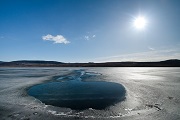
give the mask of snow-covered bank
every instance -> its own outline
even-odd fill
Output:
[[[111,106],[107,109],[103,110],[97,110],[90,108],[86,110],[78,111],[67,108],[63,108],[46,105],[42,103],[38,100],[26,94],[26,89],[31,86],[42,83],[49,80],[54,76],[60,75],[61,76],[71,73],[73,70],[77,70],[81,68],[0,68],[0,119],[22,119],[26,120],[31,119],[44,119],[48,120],[53,119],[75,119],[79,118],[84,119],[118,119],[129,120],[133,119],[142,120],[152,120],[157,119],[159,120],[180,119],[180,79],[180,68],[86,68],[85,67],[86,71],[102,74],[93,79],[89,78],[84,79],[87,81],[92,81],[96,80],[120,83],[124,85],[127,91],[126,100],[113,106]]]

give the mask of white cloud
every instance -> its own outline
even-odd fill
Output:
[[[95,38],[97,36],[95,35],[88,35],[84,36],[84,39],[86,40],[90,40]]]
[[[156,50],[154,48],[150,47],[148,47],[148,49],[154,51],[152,50]]]
[[[62,43],[67,44],[71,42],[69,41],[61,35],[53,36],[49,34],[45,36],[42,36],[42,38],[43,40],[52,41],[55,43]]]
[[[85,41],[86,40],[90,40],[89,36],[84,36]]]

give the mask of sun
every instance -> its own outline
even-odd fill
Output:
[[[146,19],[142,16],[138,16],[140,17],[135,18],[134,23],[135,28],[140,29],[144,29],[147,23]]]

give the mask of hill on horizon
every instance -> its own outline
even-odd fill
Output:
[[[86,63],[65,63],[56,61],[52,61],[36,60],[22,60],[7,62],[1,62],[0,60],[0,67],[180,67],[180,60],[176,59],[170,59],[168,60],[152,62],[108,62],[96,63],[92,62]]]

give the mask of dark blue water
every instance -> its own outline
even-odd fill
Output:
[[[125,99],[125,89],[121,84],[109,82],[97,81],[83,81],[83,79],[91,78],[94,79],[98,79],[100,75],[101,74],[84,72],[83,70],[78,70],[80,71],[75,71],[68,75],[55,77],[51,82],[45,83],[31,87],[28,91],[28,94],[35,97],[44,103],[48,105],[51,105],[61,107],[72,108],[70,109],[81,110],[90,108],[97,109],[104,109],[112,105]]]

